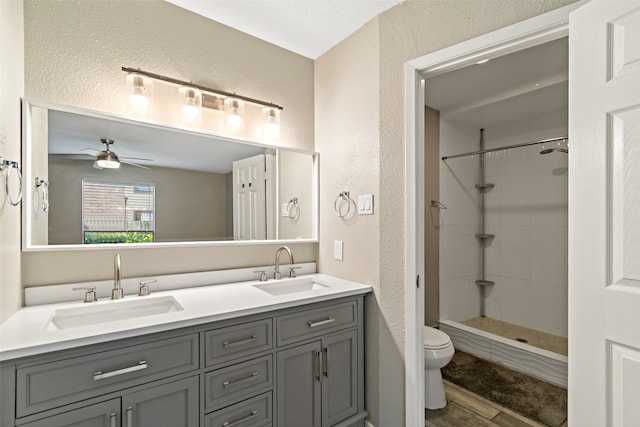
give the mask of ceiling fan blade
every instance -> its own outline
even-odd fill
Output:
[[[152,159],[145,158],[127,157],[118,157],[121,159],[133,160],[144,161],[155,161]]]
[[[150,170],[150,168],[142,165],[130,162],[124,161],[121,159],[120,158],[120,162],[126,164],[137,167],[145,169]]]
[[[84,148],[79,151],[91,151],[95,153],[96,153],[96,155],[102,152],[101,150],[97,150],[92,148]]]

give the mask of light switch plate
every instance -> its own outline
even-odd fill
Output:
[[[358,215],[373,215],[373,194],[363,195],[358,196]]]
[[[289,215],[288,210],[288,203],[283,203],[281,207],[281,216],[286,217]]]
[[[337,260],[342,261],[343,259],[343,241],[339,240],[334,240],[334,259]]]

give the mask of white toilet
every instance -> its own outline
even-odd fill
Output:
[[[441,369],[450,362],[454,354],[454,347],[449,336],[445,333],[435,328],[424,326],[423,331],[423,340],[425,367],[425,407],[428,409],[439,409],[445,407],[447,403],[444,390]]]

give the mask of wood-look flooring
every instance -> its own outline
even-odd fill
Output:
[[[447,381],[444,381],[448,404],[445,408],[437,410],[425,410],[425,427],[483,427],[487,426],[512,427],[544,427],[543,425],[528,419],[510,410],[472,393]],[[563,427],[567,426],[566,421]]]

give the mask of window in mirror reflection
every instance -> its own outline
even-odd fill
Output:
[[[154,241],[155,227],[155,185],[143,184],[119,184],[98,182],[82,180],[82,191],[83,243],[88,244],[111,243],[150,243]]]

